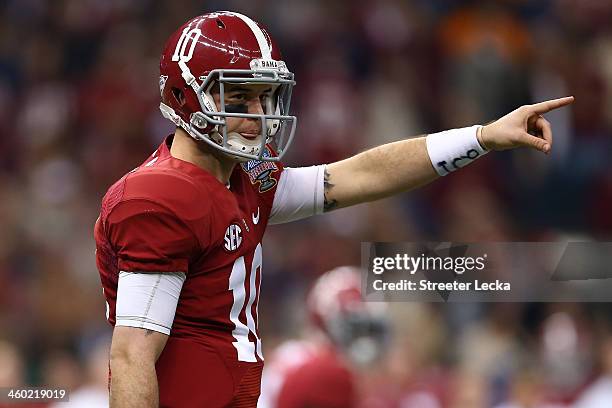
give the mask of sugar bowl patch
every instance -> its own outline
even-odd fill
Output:
[[[250,180],[253,185],[259,184],[259,192],[262,193],[272,189],[277,183],[277,179],[275,178],[273,173],[278,171],[278,166],[273,162],[258,160],[251,160],[240,164],[242,169],[246,172]],[[266,147],[262,157],[270,157],[271,153],[268,147]]]

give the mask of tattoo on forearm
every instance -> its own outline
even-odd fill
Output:
[[[330,211],[337,208],[338,204],[337,200],[333,199],[328,199],[328,194],[334,186],[330,181],[330,174],[326,168],[324,171],[324,212]]]

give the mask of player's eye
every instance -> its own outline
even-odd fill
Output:
[[[245,101],[249,98],[248,97],[246,93],[238,93],[234,94],[230,94],[227,98],[227,101],[230,103],[244,102]]]

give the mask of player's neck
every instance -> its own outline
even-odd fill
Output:
[[[175,133],[170,151],[171,155],[178,159],[189,162],[197,166],[210,173],[222,183],[227,185],[236,163],[236,162],[228,158],[219,157],[219,155],[214,154],[210,151],[208,146],[203,146],[186,133],[182,129],[178,128]]]

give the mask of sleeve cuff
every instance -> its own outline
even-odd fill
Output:
[[[117,317],[116,321],[115,326],[131,327],[152,330],[166,335],[170,335],[170,328],[140,317],[134,317],[124,316],[122,317]]]

